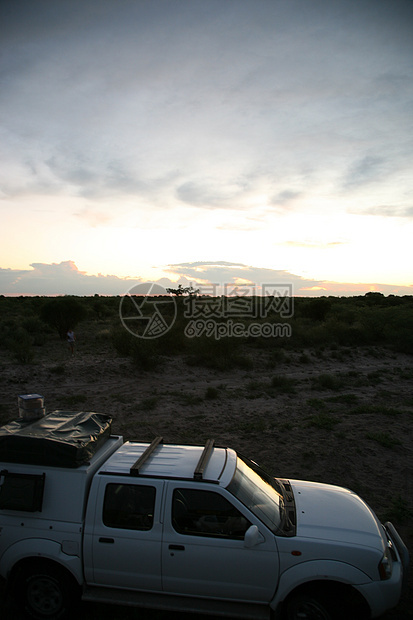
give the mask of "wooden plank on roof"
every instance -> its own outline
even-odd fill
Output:
[[[203,480],[203,475],[208,463],[212,453],[214,446],[214,440],[210,439],[207,441],[200,458],[194,472],[194,479],[199,480]]]
[[[142,465],[146,462],[156,449],[159,444],[163,443],[163,437],[157,436],[148,447],[132,466],[131,465],[130,471],[130,475],[135,476],[139,476]]]

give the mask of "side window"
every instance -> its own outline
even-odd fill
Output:
[[[115,528],[139,530],[148,530],[152,529],[155,503],[155,499],[156,491],[154,487],[130,484],[115,484],[109,483],[106,488],[103,510],[103,522],[106,526]]]
[[[182,534],[237,539],[243,539],[246,531],[251,524],[229,501],[216,492],[183,488],[174,490],[172,506],[172,523],[175,530]]]
[[[45,473],[40,475],[13,473],[3,469],[0,473],[0,509],[8,510],[31,511],[29,512],[42,511],[43,496],[45,480]]]

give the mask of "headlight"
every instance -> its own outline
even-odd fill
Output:
[[[391,578],[392,573],[393,563],[391,551],[389,547],[387,547],[382,559],[379,565],[379,574],[381,580],[387,580]]]

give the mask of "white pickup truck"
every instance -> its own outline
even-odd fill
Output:
[[[215,446],[211,440],[204,446],[170,445],[157,438],[151,443],[127,442],[110,432],[110,419],[102,414],[55,412],[28,424],[18,420],[0,428],[0,574],[6,581],[9,595],[21,612],[35,619],[50,620],[74,617],[74,608],[80,600],[112,603],[177,611],[188,611],[239,618],[336,619],[374,618],[398,604],[409,559],[405,545],[391,523],[381,524],[371,508],[352,491],[332,485],[269,477],[259,466],[228,448]]]

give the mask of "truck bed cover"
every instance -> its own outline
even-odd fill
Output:
[[[68,412],[57,410],[37,420],[30,422],[19,419],[0,427],[0,462],[21,463],[75,468],[89,461],[102,444],[109,438],[111,431],[111,419],[108,415],[94,412]]]

